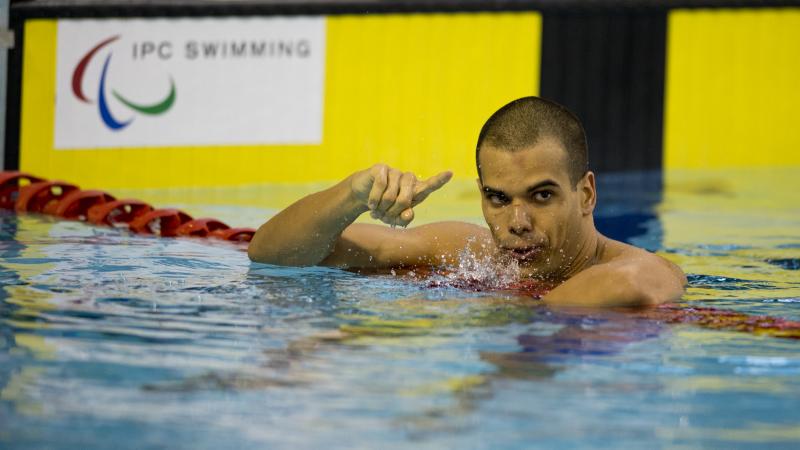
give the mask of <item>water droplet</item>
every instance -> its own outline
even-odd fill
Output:
[[[475,242],[471,239],[467,246],[459,253],[457,263],[453,265],[446,265],[446,255],[442,255],[443,266],[445,270],[440,274],[432,277],[431,281],[435,284],[441,286],[462,286],[466,285],[475,286],[491,289],[500,289],[510,286],[520,278],[520,270],[518,262],[512,259],[499,261],[488,256],[478,256],[469,249]]]

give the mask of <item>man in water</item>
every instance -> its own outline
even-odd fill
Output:
[[[415,218],[413,208],[449,181],[453,173],[444,172],[426,180],[418,180],[414,174],[379,164],[353,174],[331,188],[305,197],[274,216],[258,229],[247,251],[252,261],[291,266],[323,265],[349,269],[384,269],[402,267],[455,265],[465,248],[478,258],[519,265],[520,278],[539,280],[551,290],[542,298],[550,304],[584,306],[647,306],[677,300],[683,295],[686,279],[680,268],[659,256],[601,235],[594,226],[593,212],[596,202],[595,176],[588,168],[586,135],[578,118],[561,105],[536,97],[525,97],[507,104],[491,116],[481,130],[475,150],[483,212],[488,228],[463,222],[439,222],[412,228],[404,228]],[[392,226],[352,223],[362,214],[369,211],[372,217]]]

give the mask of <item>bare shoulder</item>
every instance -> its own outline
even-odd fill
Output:
[[[599,263],[606,263],[624,266],[641,273],[649,272],[652,276],[667,277],[673,278],[685,286],[686,282],[686,278],[684,273],[680,267],[664,258],[660,256],[637,247],[618,241],[601,236],[604,247]]]
[[[663,258],[639,248],[598,235],[599,239],[599,247],[598,260],[591,266],[584,269],[562,283],[545,296],[544,300],[550,303],[560,305],[597,306],[651,306],[679,300],[685,292],[686,279],[680,268]]]

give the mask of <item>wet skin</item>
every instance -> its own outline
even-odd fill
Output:
[[[555,139],[545,139],[533,148],[511,152],[485,145],[480,151],[481,177],[477,182],[482,195],[482,210],[498,252],[518,261],[524,275],[553,279],[565,279],[597,260],[597,240],[591,213],[596,201],[593,173],[587,173],[576,184],[570,180],[567,171],[566,153]]]

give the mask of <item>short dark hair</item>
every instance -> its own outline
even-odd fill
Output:
[[[530,96],[517,99],[507,104],[494,113],[486,122],[480,132],[476,148],[476,163],[479,177],[481,177],[481,170],[479,156],[481,148],[485,143],[502,150],[515,151],[531,147],[544,138],[555,138],[561,143],[566,151],[570,181],[575,186],[588,170],[588,147],[584,128],[576,115],[560,104],[534,96]]]

